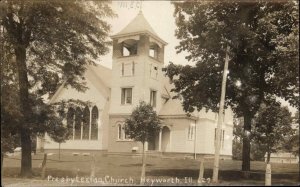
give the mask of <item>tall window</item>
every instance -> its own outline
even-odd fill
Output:
[[[122,88],[121,99],[121,104],[132,104],[132,88]]]
[[[87,140],[89,139],[89,132],[90,116],[90,112],[88,107],[85,107],[84,111],[83,112],[83,117],[82,121],[83,123],[83,127],[82,131],[83,131],[82,139]]]
[[[190,124],[190,125],[188,129],[188,140],[194,140],[195,136],[195,124]]]
[[[151,90],[150,93],[150,104],[152,107],[156,107],[156,101],[157,95],[157,91]]]
[[[75,114],[75,110],[73,108],[69,108],[68,110],[67,117],[67,128],[70,129],[74,129]],[[69,135],[69,139],[72,139],[73,137],[73,133],[70,133]]]
[[[75,132],[74,139],[81,139],[81,125],[82,113],[80,108],[79,107],[76,109],[75,118]]]
[[[121,124],[118,124],[118,140],[122,140],[122,132],[123,134],[122,125]]]
[[[92,109],[92,114],[91,129],[91,140],[97,140],[98,138],[98,120],[99,116],[98,109],[95,105]]]
[[[226,130],[221,129],[221,133],[220,131],[221,135],[221,147],[224,147],[225,131]],[[217,128],[215,128],[215,143],[217,139],[216,133],[217,135]]]

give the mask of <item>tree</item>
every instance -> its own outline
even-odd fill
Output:
[[[63,120],[64,119],[59,118],[55,120],[52,120],[51,123],[53,124],[49,125],[52,127],[53,132],[48,132],[48,133],[50,136],[50,138],[59,144],[59,159],[60,161],[61,144],[62,143],[69,139],[70,135],[72,129],[65,126],[64,127]]]
[[[133,139],[136,141],[141,142],[143,146],[142,155],[142,164],[141,183],[145,178],[145,143],[150,141],[153,140],[159,131],[161,127],[160,126],[160,120],[158,116],[150,104],[147,104],[143,101],[141,101],[138,106],[134,109],[131,115],[125,122],[125,131],[127,135],[128,133],[129,138]]]
[[[51,96],[62,82],[66,86],[70,86],[80,91],[86,90],[83,74],[87,64],[93,64],[96,59],[108,52],[108,47],[109,43],[107,40],[110,27],[103,19],[114,15],[106,2],[102,1],[95,2],[77,1],[41,1],[5,0],[0,3],[1,17],[1,37],[3,54],[8,55],[12,55],[12,61],[5,61],[12,63],[15,68],[14,75],[18,89],[17,93],[18,97],[20,117],[20,123],[17,128],[21,139],[22,154],[21,165],[21,176],[30,176],[32,167],[31,160],[31,137],[35,132],[44,131],[43,125],[37,124],[35,119],[42,119],[43,115],[47,117],[51,107],[44,107],[43,111],[34,112],[35,108],[44,103],[42,96],[47,95]]]
[[[296,112],[294,117],[292,117],[292,127],[294,131],[295,132],[291,135],[286,137],[286,139],[284,143],[281,147],[284,151],[287,151],[292,153],[296,156],[299,156],[299,112]]]
[[[279,102],[272,101],[268,103],[267,102],[266,106],[262,105],[262,106],[258,112],[257,116],[254,121],[255,121],[255,127],[252,134],[254,141],[258,144],[266,147],[267,159],[267,163],[269,163],[271,153],[275,153],[279,150],[278,148],[281,144],[286,143],[285,138],[286,137],[293,134],[291,113],[289,111],[287,107],[281,107]]]
[[[233,159],[238,160],[242,160],[242,149],[243,143],[242,141],[245,135],[243,131],[243,127],[244,123],[242,118],[239,118],[234,120],[233,134],[234,136],[232,148],[232,153]],[[254,141],[252,141],[251,144],[250,158],[251,160],[260,161],[264,161],[264,157],[266,152],[266,150],[265,146],[258,143]],[[252,129],[253,127],[254,123],[253,125],[252,123]]]
[[[182,97],[184,111],[191,112],[205,108],[217,111],[220,97],[222,77],[226,47],[230,46],[230,58],[225,103],[227,107],[231,107],[238,117],[244,117],[244,134],[251,135],[251,122],[263,101],[270,95],[281,97],[288,101],[295,107],[299,108],[299,80],[298,27],[299,23],[298,14],[298,3],[294,1],[276,2],[268,1],[252,2],[232,1],[227,1],[193,1],[175,2],[176,33],[176,37],[180,40],[180,44],[176,48],[178,53],[184,51],[188,52],[186,59],[195,63],[194,67],[189,65],[183,66],[170,63],[166,69],[166,73],[175,87],[172,91],[176,92],[178,97]],[[242,171],[250,171],[250,136],[244,136],[243,141],[243,156]]]
[[[243,127],[243,123],[242,119],[236,118],[238,119],[234,119],[233,136],[232,153],[232,155],[233,159],[238,160],[242,160],[242,143]]]

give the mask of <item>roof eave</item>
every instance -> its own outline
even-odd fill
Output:
[[[147,34],[149,35],[160,42],[165,46],[169,44],[163,40],[158,36],[148,31],[139,31],[137,32],[129,33],[121,34],[117,34],[110,36],[112,39],[115,39],[124,37],[136,35],[143,34]]]

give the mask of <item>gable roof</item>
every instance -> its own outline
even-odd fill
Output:
[[[96,65],[88,65],[88,69],[90,69],[108,88],[111,88],[112,70],[99,64],[94,64]]]
[[[146,19],[141,11],[140,11],[136,17],[124,28],[119,32],[111,37],[113,38],[117,38],[130,35],[133,35],[146,33],[150,35],[154,38],[158,40],[165,45],[167,44],[165,41],[160,38],[154,30]]]
[[[87,65],[87,69],[84,76],[87,77],[87,71],[91,71],[99,80],[97,80],[101,82],[105,85],[104,86],[108,88],[108,89],[111,88],[111,84],[112,70],[103,66],[99,64],[94,64],[96,65]],[[48,103],[53,103],[60,94],[63,89],[65,86],[65,81],[57,90],[51,98],[49,98]],[[106,92],[108,92],[107,89]]]
[[[162,116],[187,116],[187,114],[183,109],[182,103],[181,103],[180,99],[172,99],[173,96],[175,96],[175,93],[170,91],[172,90],[170,89],[174,88],[174,85],[170,83],[169,79],[167,76],[163,76],[163,84],[162,93],[163,95],[167,95],[169,96],[167,101],[163,104],[161,110],[160,108],[159,115]],[[192,114],[191,114],[192,116],[194,115]]]

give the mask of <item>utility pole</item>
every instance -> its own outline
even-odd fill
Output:
[[[225,62],[223,74],[222,85],[220,102],[219,107],[220,105],[219,110],[218,121],[216,133],[215,152],[214,160],[213,177],[212,182],[214,183],[218,183],[219,162],[220,153],[221,137],[221,128],[223,120],[224,115],[223,113],[224,109],[224,105],[226,88],[226,83],[228,71],[229,55],[229,47],[227,43]]]

